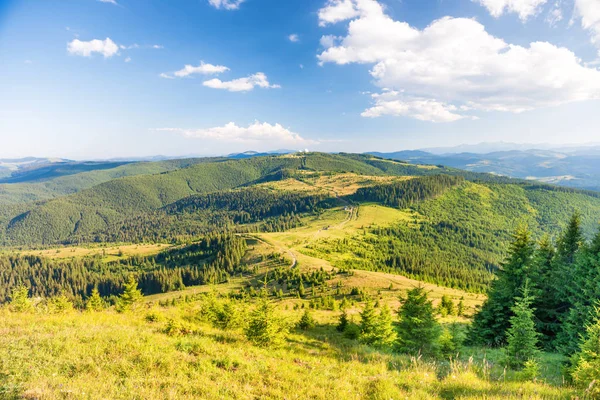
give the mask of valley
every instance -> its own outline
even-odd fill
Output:
[[[495,297],[488,298],[514,249],[515,230],[529,229],[533,246],[547,237],[561,238],[573,215],[578,215],[582,240],[596,240],[600,194],[436,166],[420,166],[366,155],[309,153],[224,160],[180,161],[181,169],[117,178],[73,193],[42,201],[18,203],[19,209],[5,220],[0,265],[0,317],[2,322],[0,392],[7,398],[197,398],[246,398],[250,395],[276,399],[293,390],[297,398],[330,398],[334,393],[341,398],[569,398],[581,392],[562,367],[568,360],[558,348],[548,348],[538,357],[533,379],[519,368],[506,370],[504,349],[471,339],[472,325]],[[410,294],[422,291],[427,298],[442,336],[435,354],[416,354],[364,340],[365,309],[375,304],[375,316],[394,309],[390,327],[394,338],[401,333],[401,312]],[[273,344],[255,344],[247,331],[262,309],[273,325]],[[300,385],[308,379],[314,380],[309,396]],[[211,377],[196,385],[198,374]],[[338,328],[343,315],[349,328]],[[35,368],[27,370],[28,360],[35,360]]]

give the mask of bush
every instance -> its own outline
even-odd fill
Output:
[[[163,331],[166,334],[170,336],[183,336],[188,335],[193,333],[193,330],[186,324],[181,321],[173,319],[169,319]]]

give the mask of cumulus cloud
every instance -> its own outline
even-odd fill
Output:
[[[457,113],[458,107],[431,99],[415,99],[407,98],[397,91],[390,91],[379,94],[372,94],[371,97],[375,100],[375,104],[361,114],[364,117],[374,118],[384,116],[402,116],[411,117],[422,121],[439,122],[453,122],[465,118],[465,116]]]
[[[116,5],[118,5],[118,3],[114,0],[97,0],[100,2],[104,3],[108,3]]]
[[[299,35],[297,34],[291,34],[288,36],[288,40],[294,43],[300,42],[299,41]]]
[[[360,11],[356,5],[354,0],[328,0],[326,4],[318,13],[319,22],[320,26],[324,26],[353,18],[360,15]]]
[[[600,48],[600,1],[596,0],[575,0],[575,11],[577,15],[581,20],[581,26],[590,32],[592,43],[593,43]]]
[[[409,115],[416,118],[434,121],[451,120],[466,116],[465,111],[496,111],[519,112],[566,103],[600,98],[600,70],[586,67],[570,50],[545,42],[534,42],[525,47],[508,43],[488,33],[483,25],[472,19],[445,17],[433,22],[422,30],[412,27],[408,23],[394,20],[385,14],[383,7],[375,0],[351,0],[357,15],[349,22],[347,35],[334,45],[325,49],[318,56],[320,63],[335,63],[340,65],[358,63],[372,66],[370,73],[377,86],[403,92],[403,99],[376,99],[372,109],[365,111],[364,116],[393,115]],[[423,108],[437,110],[433,113],[422,112]]]
[[[218,9],[233,10],[237,10],[240,6],[245,0],[208,0],[209,4]]]
[[[86,57],[90,57],[94,53],[102,54],[106,58],[110,58],[119,52],[119,46],[113,42],[109,37],[104,40],[95,39],[90,41],[82,41],[75,39],[67,44],[68,53]]]
[[[203,82],[204,86],[216,89],[222,89],[234,92],[252,91],[255,87],[266,88],[280,88],[280,85],[274,85],[270,84],[266,75],[261,72],[260,72],[244,78],[235,79],[230,81],[222,81],[219,79],[214,79]]]
[[[306,139],[277,123],[273,125],[268,123],[263,123],[256,121],[247,127],[239,126],[233,122],[228,123],[223,126],[204,129],[159,128],[155,130],[160,131],[177,133],[185,137],[228,142],[266,142],[270,145],[275,144],[300,145],[317,144],[317,141]]]
[[[545,4],[549,0],[473,0],[487,8],[491,15],[497,18],[506,12],[510,12],[518,14],[519,18],[523,21],[536,14],[539,12],[541,6]]]

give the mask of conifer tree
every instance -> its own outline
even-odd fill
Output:
[[[245,330],[245,334],[248,340],[257,346],[266,347],[273,347],[281,345],[289,329],[289,327],[285,320],[284,320],[276,314],[273,306],[269,303],[267,299],[263,297],[256,308],[250,315],[248,324]]]
[[[504,344],[506,340],[506,332],[510,326],[510,318],[513,314],[512,308],[528,273],[531,265],[534,252],[534,244],[531,239],[531,234],[528,229],[520,226],[515,233],[509,249],[509,254],[501,269],[497,272],[498,277],[492,284],[488,294],[488,298],[483,305],[481,309],[475,316],[469,334],[469,342],[493,346],[498,346]]]
[[[67,297],[64,293],[59,296],[51,297],[53,298],[48,299],[47,308],[47,312],[56,314],[65,313],[73,310],[73,304]]]
[[[551,349],[557,333],[560,328],[557,311],[560,301],[556,295],[553,281],[554,277],[556,263],[554,262],[555,254],[555,249],[550,237],[546,235],[539,242],[533,257],[532,266],[528,275],[530,282],[530,289],[533,300],[532,306],[535,310],[536,329],[540,336],[540,340],[543,346],[547,349]]]
[[[592,383],[595,382],[600,382],[600,310],[596,307],[594,313],[593,321],[587,325],[585,334],[581,336],[580,349],[571,359],[572,365],[571,375],[575,383],[580,386],[588,389],[588,394],[590,398],[600,398],[600,385]]]
[[[313,317],[308,310],[305,310],[305,311],[302,316],[297,325],[298,328],[302,330],[306,330],[314,328],[316,326],[316,322]]]
[[[377,327],[377,316],[372,302],[368,300],[365,305],[364,309],[360,314],[361,319],[360,322],[360,329],[361,333],[360,338],[361,341],[368,344],[372,344],[375,339],[375,334]]]
[[[138,284],[136,280],[133,275],[129,275],[128,282],[124,286],[124,292],[119,298],[117,302],[117,311],[122,312],[130,311],[140,302],[143,297],[141,290],[138,289]]]
[[[346,331],[345,330],[348,325],[349,321],[347,313],[345,309],[342,309],[342,312],[339,318],[339,319],[338,323],[336,327],[337,331],[342,332]]]
[[[33,304],[32,300],[28,296],[29,290],[26,286],[21,286],[13,289],[11,297],[10,307],[11,311],[16,312],[30,312],[33,308]]]
[[[377,318],[375,335],[375,339],[373,345],[381,347],[386,347],[391,345],[396,341],[397,335],[393,325],[393,318],[392,313],[390,309],[387,305],[381,306],[380,312]]]
[[[86,303],[86,310],[91,311],[100,311],[104,309],[104,302],[100,295],[98,290],[95,286],[91,294]]]
[[[425,291],[423,287],[418,287],[408,291],[406,298],[401,299],[402,304],[398,312],[399,317],[397,347],[399,351],[414,354],[437,355],[438,351],[438,339],[440,335],[440,327],[435,318],[433,305],[428,299]]]
[[[570,284],[569,302],[571,306],[569,310],[565,313],[557,339],[557,347],[564,354],[575,354],[579,349],[581,334],[586,331],[586,327],[593,322],[595,311],[596,302],[600,300],[600,287],[597,282],[600,282],[600,230],[595,236],[590,245],[581,247],[572,268],[573,272]]]
[[[539,354],[538,344],[540,335],[536,332],[534,318],[534,311],[531,306],[533,299],[530,295],[528,286],[529,284],[527,280],[522,293],[522,297],[518,298],[515,304],[512,308],[514,314],[510,319],[510,327],[507,332],[507,342],[506,353],[508,365],[519,368],[523,367],[527,361],[536,359]]]

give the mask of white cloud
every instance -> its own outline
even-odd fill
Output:
[[[119,48],[109,37],[104,40],[95,39],[90,41],[82,41],[75,39],[67,44],[67,51],[71,54],[87,57],[91,56],[94,53],[100,53],[106,58],[111,57],[118,53]]]
[[[466,117],[457,113],[458,108],[454,105],[448,104],[431,99],[414,99],[406,98],[401,94],[395,91],[391,91],[380,94],[372,94],[371,97],[376,100],[374,106],[364,111],[361,116],[373,118],[384,116],[402,116],[411,117],[422,121],[439,122],[453,122]]]
[[[165,73],[161,73],[159,76],[162,78],[167,79],[175,79],[174,77]]]
[[[151,47],[154,49],[162,49],[165,47],[162,45],[156,45],[156,44]]]
[[[354,18],[360,15],[360,11],[356,6],[354,0],[328,0],[325,6],[318,11],[319,25],[323,26]]]
[[[581,26],[590,32],[592,43],[593,43],[600,48],[600,0],[575,0],[575,12],[581,19]]]
[[[268,123],[263,123],[256,121],[247,127],[238,126],[233,121],[223,126],[204,129],[161,128],[156,131],[172,132],[177,133],[185,137],[228,142],[267,142],[269,146],[276,144],[298,145],[317,144],[317,141],[306,139],[277,123],[273,125]]]
[[[227,91],[235,92],[252,91],[254,87],[267,88],[280,88],[280,85],[274,85],[270,84],[266,75],[261,72],[259,72],[248,77],[236,79],[229,81],[222,81],[218,79],[214,79],[203,82],[203,85],[211,88],[229,90]]]
[[[486,7],[492,16],[499,17],[505,12],[512,12],[518,14],[520,19],[524,21],[530,17],[538,13],[541,6],[549,0],[473,0]]]
[[[299,42],[299,35],[294,33],[295,34],[290,34],[288,37],[289,41],[295,43]]]
[[[218,9],[235,10],[239,9],[240,5],[246,0],[208,0],[209,4]]]
[[[325,35],[321,37],[320,42],[321,46],[327,49],[328,48],[336,46],[343,38],[338,36],[332,35]]]
[[[203,61],[201,61],[200,65],[196,66],[189,65],[185,65],[183,69],[174,72],[175,77],[186,77],[193,74],[200,74],[204,75],[217,74],[225,72],[229,70],[229,68],[225,66],[206,63]]]
[[[546,21],[550,26],[554,26],[559,22],[563,20],[563,12],[562,10],[560,1],[557,1],[554,5],[553,7],[548,13],[546,17]]]
[[[114,0],[97,0],[100,2],[104,3],[108,3],[116,5],[118,5],[118,3]]]
[[[126,57],[124,61],[124,62],[128,63],[131,62],[131,57]]]
[[[400,114],[425,119],[429,114],[416,109],[424,105],[414,101],[429,101],[426,106],[461,116],[464,110],[521,112],[537,108],[558,105],[566,103],[600,98],[600,70],[586,67],[569,49],[557,47],[547,42],[533,42],[527,47],[510,44],[488,33],[483,25],[472,19],[446,17],[435,21],[421,31],[404,22],[395,21],[386,15],[381,5],[376,0],[352,0],[360,15],[349,23],[347,35],[337,44],[325,50],[317,56],[321,63],[349,64],[354,63],[373,65],[370,73],[378,87],[404,92],[404,99],[395,99],[400,103],[374,105],[384,107],[365,111],[367,117],[392,113],[391,109],[407,109]],[[429,118],[438,121],[441,117]]]

